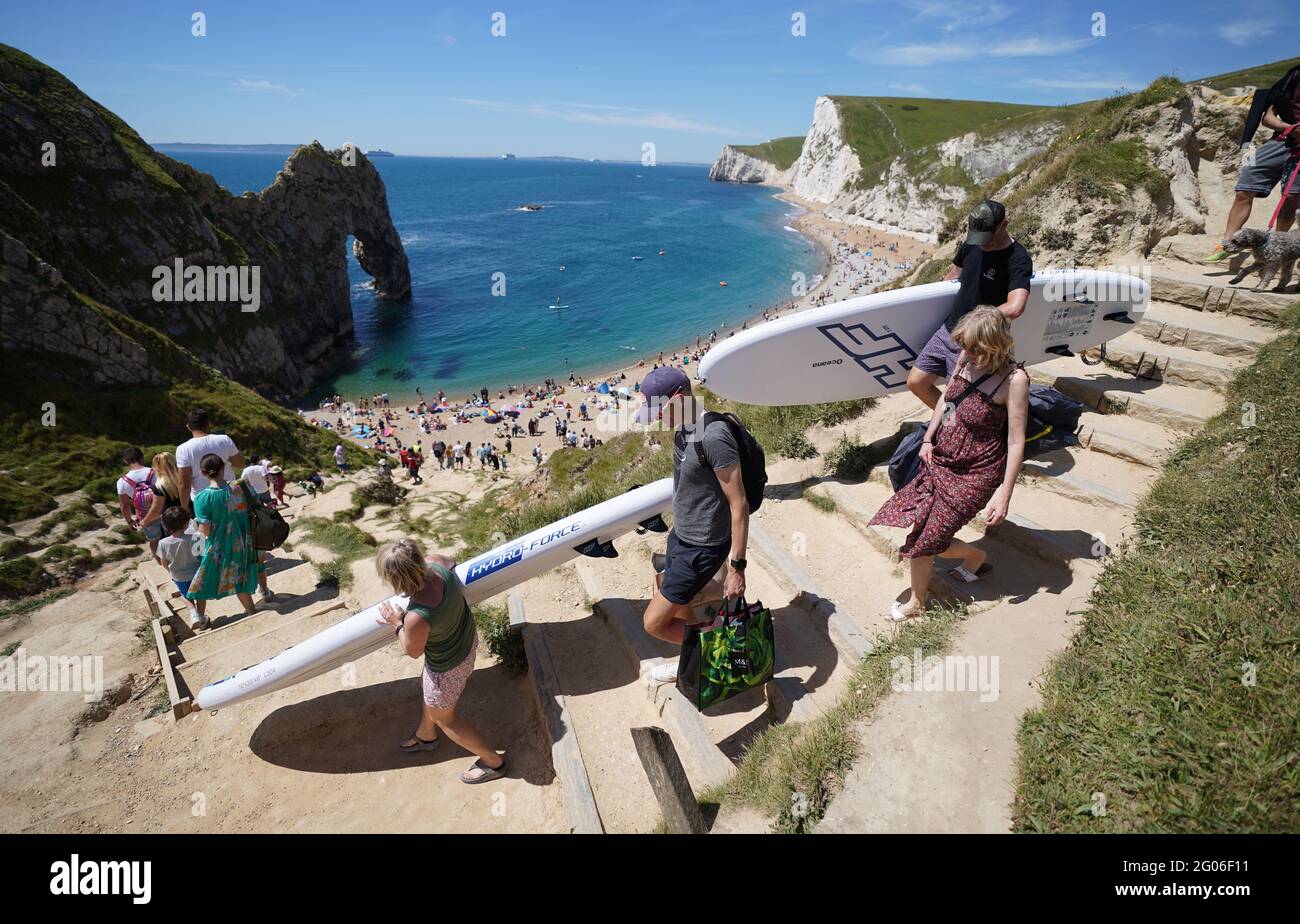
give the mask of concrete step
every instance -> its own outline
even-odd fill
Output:
[[[1178,432],[1141,419],[1123,415],[1105,415],[1086,411],[1081,418],[1080,443],[1094,453],[1105,454],[1128,462],[1158,470],[1180,437]]]
[[[1102,505],[1122,510],[1133,510],[1157,476],[1155,469],[1109,454],[1088,451],[1085,446],[1059,449],[1025,460],[1023,467],[1023,477],[1044,488],[1082,502]]]
[[[1027,367],[1033,382],[1051,386],[1082,402],[1089,408],[1109,415],[1125,415],[1162,426],[1188,430],[1197,429],[1222,408],[1222,397],[1216,392],[1201,388],[1193,388],[1166,381],[1139,379],[1119,374],[1105,366],[1089,366],[1076,356]]]
[[[1251,291],[1247,286],[1231,286],[1226,283],[1236,274],[1224,265],[1206,265],[1203,270],[1182,265],[1159,264],[1153,268],[1151,279],[1151,298],[1155,300],[1172,303],[1199,310],[1242,316],[1268,322],[1276,321],[1280,316],[1297,298],[1296,294]]]
[[[1247,364],[1248,360],[1242,357],[1227,357],[1164,343],[1158,343],[1134,331],[1106,343],[1106,363],[1141,378],[1160,380],[1202,389],[1223,390],[1239,368]]]
[[[1202,311],[1168,303],[1155,302],[1151,304],[1134,331],[1150,340],[1227,357],[1252,357],[1264,343],[1276,336],[1276,331],[1247,318]]]

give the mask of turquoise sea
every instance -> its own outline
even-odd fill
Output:
[[[443,390],[457,397],[476,389],[612,369],[687,344],[717,328],[720,337],[766,306],[788,300],[795,271],[811,277],[821,269],[822,256],[809,240],[787,228],[794,207],[775,199],[770,188],[708,182],[706,167],[570,161],[398,157],[373,159],[387,186],[391,213],[407,253],[412,276],[412,297],[404,303],[378,301],[367,290],[368,278],[348,251],[357,345],[350,363],[318,390],[353,396],[388,391],[396,397]],[[267,187],[284,163],[283,155],[172,153],[211,175],[234,194]],[[492,295],[493,276],[504,273],[505,296]],[[543,211],[520,211],[523,203],[541,204]]]

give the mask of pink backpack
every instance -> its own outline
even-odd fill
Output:
[[[141,516],[146,515],[152,505],[154,495],[153,488],[155,473],[150,469],[148,474],[144,480],[135,483],[132,496],[134,507]]]

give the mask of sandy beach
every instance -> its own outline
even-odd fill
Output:
[[[480,467],[473,449],[487,442],[506,458],[507,474],[526,473],[536,467],[530,452],[539,445],[544,457],[568,444],[554,431],[555,414],[567,416],[570,429],[603,441],[629,428],[628,413],[639,405],[639,383],[659,362],[680,366],[692,375],[701,357],[709,351],[711,330],[658,351],[641,355],[635,363],[590,373],[567,368],[551,373],[557,389],[549,390],[537,384],[487,386],[490,407],[497,412],[524,403],[528,405],[517,418],[522,434],[510,435],[511,417],[490,424],[481,417],[483,408],[467,405],[466,396],[446,395],[447,412],[417,414],[421,402],[435,402],[438,383],[420,384],[420,392],[389,393],[387,407],[356,410],[365,400],[374,405],[375,395],[342,395],[343,410],[312,409],[300,411],[305,420],[330,423],[333,430],[341,420],[348,439],[357,444],[377,449],[373,433],[363,437],[351,436],[353,424],[364,423],[377,428],[381,418],[390,435],[382,446],[392,457],[397,479],[406,480],[406,474],[398,470],[398,449],[419,444],[425,459],[421,477],[457,477],[452,469],[439,472],[429,447],[437,440],[468,445],[466,467]],[[824,272],[808,280],[805,294],[766,308],[735,327],[716,329],[718,342],[746,328],[811,308],[869,293],[932,255],[934,246],[911,236],[828,219],[820,204],[807,202],[784,190],[774,197],[801,209],[789,223],[822,252]],[[527,436],[528,419],[539,418],[539,436]],[[504,453],[506,435],[511,436],[511,453]],[[615,397],[618,388],[625,388],[631,397]],[[602,384],[609,386],[610,395],[596,392]],[[446,429],[431,428],[438,419],[446,423]],[[455,412],[464,408],[469,416],[463,419]],[[581,417],[580,408],[586,402],[587,418]]]

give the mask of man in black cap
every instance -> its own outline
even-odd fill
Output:
[[[647,425],[661,419],[674,432],[673,528],[667,539],[667,563],[660,585],[643,614],[643,624],[649,635],[679,645],[683,642],[685,626],[694,618],[690,603],[725,563],[728,567],[724,583],[724,595],[737,598],[745,593],[745,559],[750,512],[741,470],[739,445],[727,421],[713,416],[702,429],[696,426],[704,412],[693,395],[690,380],[680,368],[662,366],[651,371],[642,382],[641,393],[645,402],[634,419]],[[677,664],[669,662],[653,668],[650,679],[660,684],[676,681]]]
[[[1033,272],[1032,259],[1027,250],[1010,236],[1005,207],[995,200],[983,200],[970,214],[966,242],[959,245],[945,280],[960,279],[960,287],[944,323],[928,341],[909,372],[907,387],[931,409],[942,398],[936,380],[949,378],[961,350],[951,339],[951,332],[962,317],[979,305],[994,305],[1011,321],[1023,314],[1028,297],[1030,281]]]

